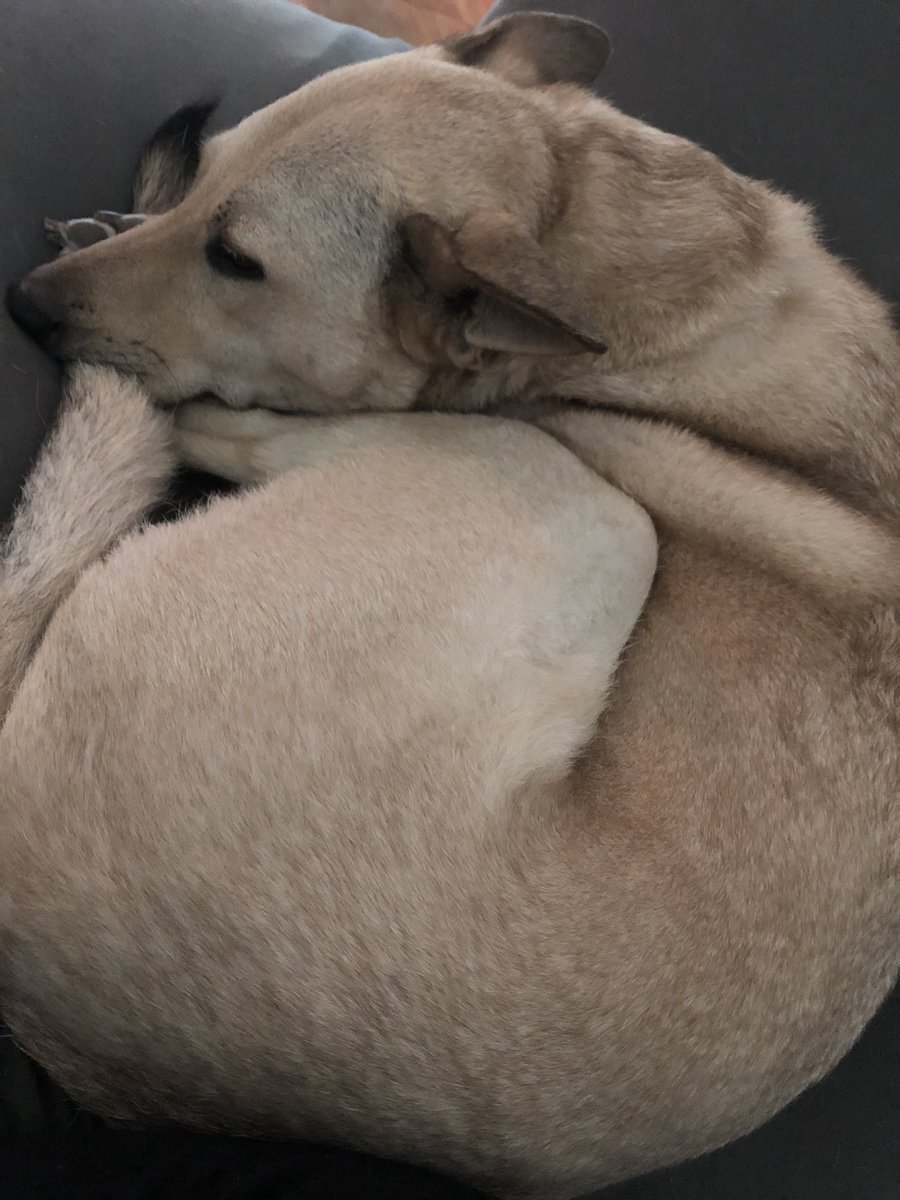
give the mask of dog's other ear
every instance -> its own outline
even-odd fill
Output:
[[[592,23],[578,18],[540,13],[518,13],[498,20],[477,31],[447,40],[442,45],[451,58],[460,64],[490,71],[517,85],[525,87],[565,83],[590,86],[607,61],[610,53],[610,39],[603,29]]]
[[[571,292],[536,239],[510,216],[502,212],[483,212],[472,214],[458,231],[452,232],[425,214],[414,214],[404,221],[401,229],[405,261],[424,287],[428,310],[436,327],[437,341],[458,365],[477,362],[482,351],[538,356],[602,353],[607,349],[599,334],[572,301]]]
[[[217,106],[216,100],[182,107],[163,123],[150,138],[141,156],[134,185],[134,211],[143,214],[158,214],[175,207],[189,191],[198,168],[205,129],[210,117]]]

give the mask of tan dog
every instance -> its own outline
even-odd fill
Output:
[[[31,644],[75,578],[155,499],[167,470],[166,429],[132,386],[96,369],[84,374],[12,531],[3,581],[3,676],[12,703],[0,739],[3,1010],[22,1041],[89,1106],[122,1116],[337,1140],[437,1165],[509,1195],[561,1197],[707,1149],[753,1127],[824,1072],[849,1047],[888,988],[896,967],[900,520],[899,348],[884,306],[816,243],[807,211],[686,143],[630,120],[580,88],[603,62],[605,42],[572,22],[523,16],[455,43],[333,73],[210,142],[193,188],[170,214],[33,273],[17,302],[60,355],[128,365],[160,402],[211,391],[230,404],[306,409],[527,406],[553,396],[597,407],[542,415],[544,425],[623,491],[611,490],[544,434],[507,420],[419,414],[310,419],[189,405],[178,418],[183,455],[240,481],[276,480],[173,525],[134,536],[83,575],[28,662]],[[658,576],[632,637],[653,567],[654,535],[624,491],[652,514],[660,539]]]

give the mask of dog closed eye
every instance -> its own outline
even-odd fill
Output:
[[[260,281],[266,279],[265,270],[259,262],[237,250],[219,235],[210,240],[205,247],[205,256],[211,269],[222,276],[243,281]]]

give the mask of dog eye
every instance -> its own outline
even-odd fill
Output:
[[[265,280],[265,271],[260,263],[236,250],[226,242],[217,238],[206,243],[205,253],[208,264],[217,273],[226,277],[242,280]]]

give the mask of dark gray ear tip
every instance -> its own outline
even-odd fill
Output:
[[[558,32],[565,28],[566,39],[574,48],[580,48],[581,55],[592,73],[589,78],[585,77],[585,82],[592,82],[606,64],[612,52],[612,45],[610,37],[604,28],[596,23],[580,17],[554,14],[533,14],[544,17],[553,24]]]
[[[170,116],[157,128],[147,144],[146,150],[164,151],[176,158],[183,159],[188,166],[196,166],[206,126],[219,103],[218,98],[211,98],[190,104],[179,109]]]
[[[588,21],[581,21],[580,24],[585,27],[584,35],[591,44],[596,56],[599,61],[598,72],[605,66],[611,56],[613,48],[610,36],[603,27]]]
[[[134,208],[139,213],[147,214],[160,213],[174,207],[183,199],[192,184],[199,166],[207,123],[217,106],[217,101],[210,99],[182,107],[164,121],[147,142],[142,153],[134,186]]]
[[[501,45],[513,46],[538,65],[538,78],[542,75],[544,83],[567,82],[589,87],[603,68],[611,55],[611,39],[601,26],[580,17],[537,11],[525,11],[510,14],[480,25],[472,33],[449,39],[443,44],[463,66],[486,66]]]

